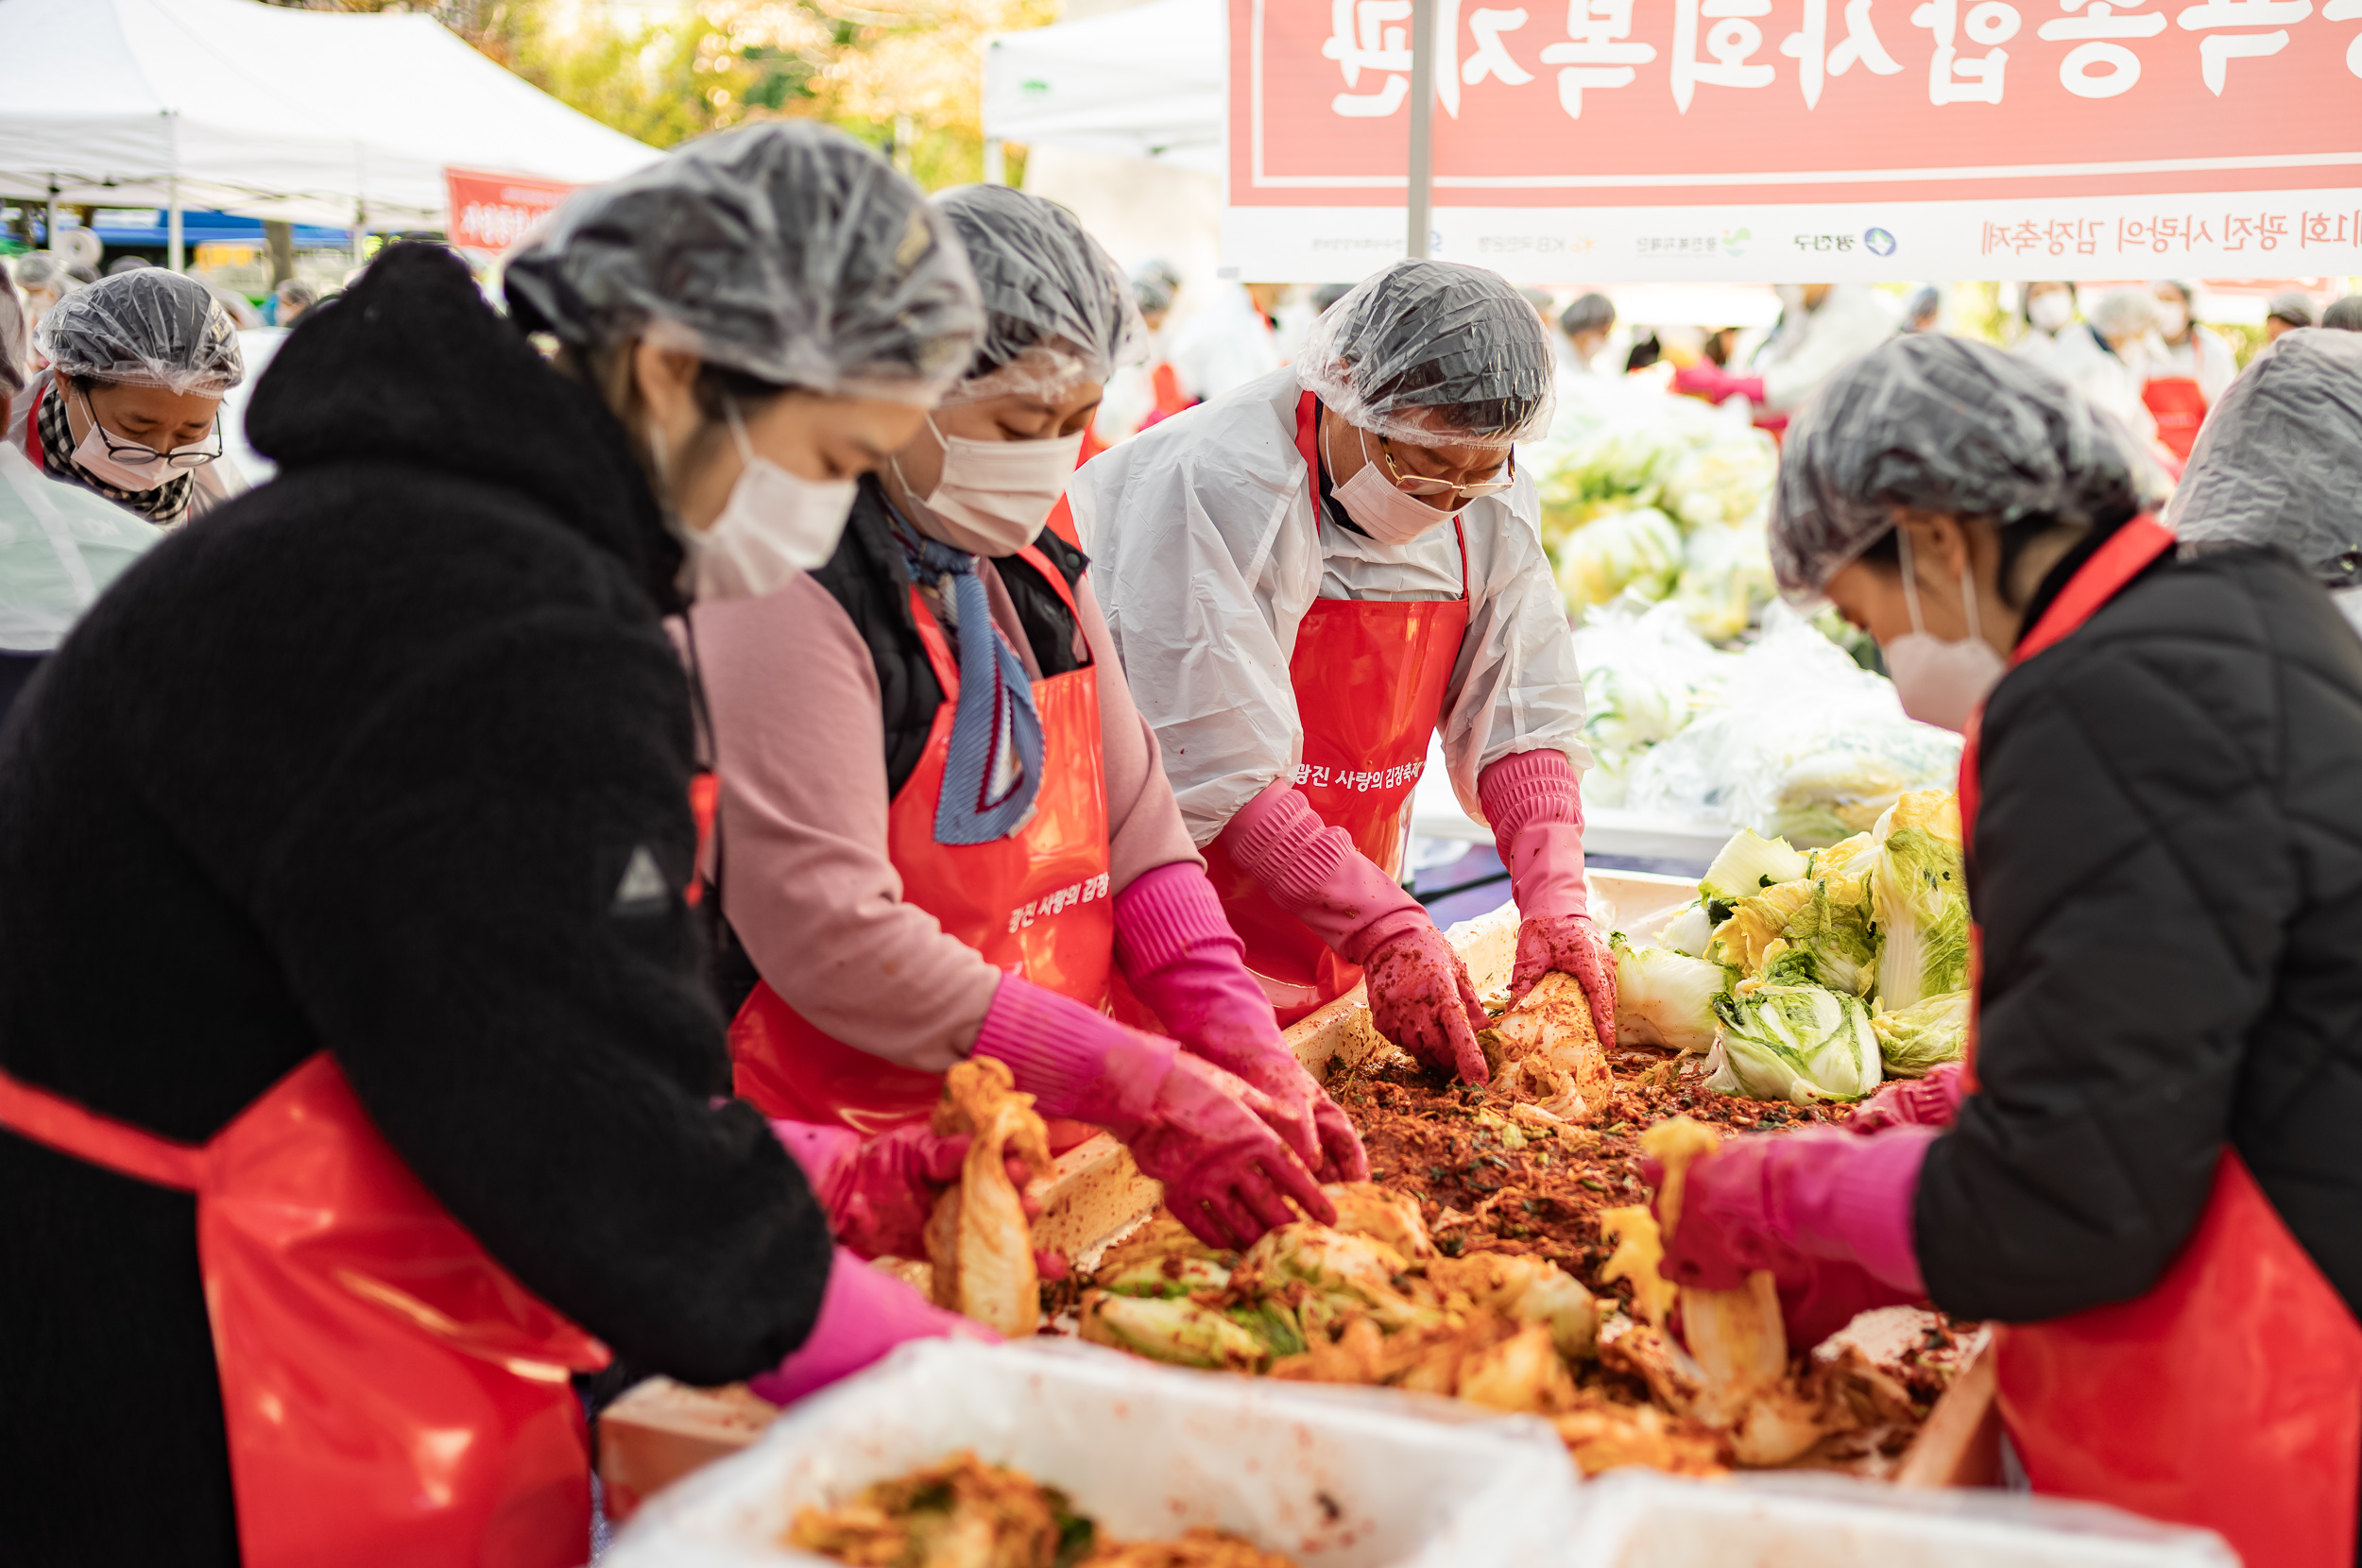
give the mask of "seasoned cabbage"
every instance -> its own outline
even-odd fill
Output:
[[[1879,1013],[1871,1021],[1889,1077],[1916,1078],[1945,1063],[1960,1060],[1963,1055],[1971,996],[1964,990],[1932,996],[1899,1011]]]

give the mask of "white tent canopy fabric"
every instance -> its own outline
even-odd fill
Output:
[[[1219,172],[1225,103],[1223,0],[1153,0],[1133,9],[1021,32],[994,35],[986,43],[983,109],[984,133],[990,139],[1165,162],[1208,173]]]
[[[437,227],[444,221],[446,166],[585,184],[614,178],[651,162],[658,152],[575,111],[488,60],[426,15],[317,12],[265,6],[250,0],[0,0],[0,196],[46,200],[54,180],[60,203],[219,209],[242,215],[351,227],[359,212],[376,228]]]

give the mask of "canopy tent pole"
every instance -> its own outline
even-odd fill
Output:
[[[1435,0],[1412,0],[1407,223],[1407,256],[1415,259],[1429,259],[1431,229],[1431,116],[1433,91]]]
[[[366,243],[368,218],[366,201],[366,150],[356,143],[356,196],[354,212],[354,224],[351,232],[351,264],[356,269],[367,263]]]
[[[1006,185],[1005,145],[1002,139],[995,137],[984,140],[983,158],[983,179],[985,184]]]
[[[58,223],[58,198],[60,189],[57,181],[57,175],[53,172],[49,175],[43,237],[43,247],[53,252],[56,248]]]
[[[167,110],[166,113],[170,152],[170,171],[167,181],[168,215],[167,264],[170,270],[180,273],[184,267],[184,243],[183,208],[180,186],[180,139],[178,111]]]

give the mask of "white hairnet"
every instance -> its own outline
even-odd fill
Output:
[[[2154,295],[2148,289],[2114,289],[2103,295],[2087,312],[2087,319],[2094,328],[2112,339],[2140,335],[2156,323],[2158,315]]]
[[[0,266],[0,397],[12,397],[23,390],[29,379],[27,322],[24,300],[7,266]]]
[[[547,331],[578,349],[597,349],[639,337],[772,383],[931,405],[968,365],[981,324],[974,281],[959,242],[916,185],[874,150],[840,132],[807,122],[769,122],[698,138],[629,177],[576,194],[506,263],[505,289],[514,316],[526,331]]]
[[[2223,541],[2276,545],[2289,553],[2327,588],[2362,586],[2362,335],[2311,328],[2288,332],[2258,353],[2208,415],[2166,516],[2168,523],[2185,544]]]
[[[61,375],[106,383],[156,386],[180,394],[219,396],[244,380],[244,366],[234,324],[205,284],[193,277],[162,268],[148,267],[107,276],[64,297],[42,320],[35,343]]]
[[[986,325],[967,377],[947,401],[961,401],[1018,392],[1053,401],[1083,382],[1105,383],[1115,366],[1140,358],[1147,338],[1129,279],[1065,208],[1003,185],[974,185],[937,195],[931,203],[946,215],[963,244],[982,295]]]
[[[1959,336],[1917,334],[1891,340],[1840,371],[1804,406],[1785,442],[1771,529],[1771,554],[1782,591],[1801,600],[1819,593],[1834,574],[1893,527],[1895,508],[1906,507],[2006,524],[2040,515],[2077,524],[2109,520],[2138,511],[2150,482],[2131,437],[2065,383],[2028,359]]]
[[[86,285],[70,271],[71,264],[63,257],[49,251],[32,251],[17,259],[13,264],[16,281],[21,289],[27,291],[41,289],[59,296],[76,291]]]
[[[1298,380],[1329,408],[1359,428],[1417,445],[1454,444],[1505,449],[1517,440],[1539,436],[1549,428],[1555,362],[1541,319],[1515,289],[1491,271],[1457,264],[1405,259],[1355,287],[1320,317],[1298,362]]]

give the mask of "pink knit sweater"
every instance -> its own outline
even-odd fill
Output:
[[[837,602],[811,577],[802,576],[765,598],[701,604],[693,613],[697,649],[719,744],[725,912],[761,974],[788,1004],[837,1039],[905,1066],[942,1071],[967,1053],[1001,973],[903,897],[900,878],[886,856],[888,799],[880,694],[869,652]],[[1076,590],[1082,637],[1096,666],[1111,845],[1111,891],[1120,893],[1139,874],[1174,861],[1201,862],[1181,820],[1151,732],[1135,707],[1087,576]],[[999,574],[985,561],[981,569],[999,625],[1039,677]]]

